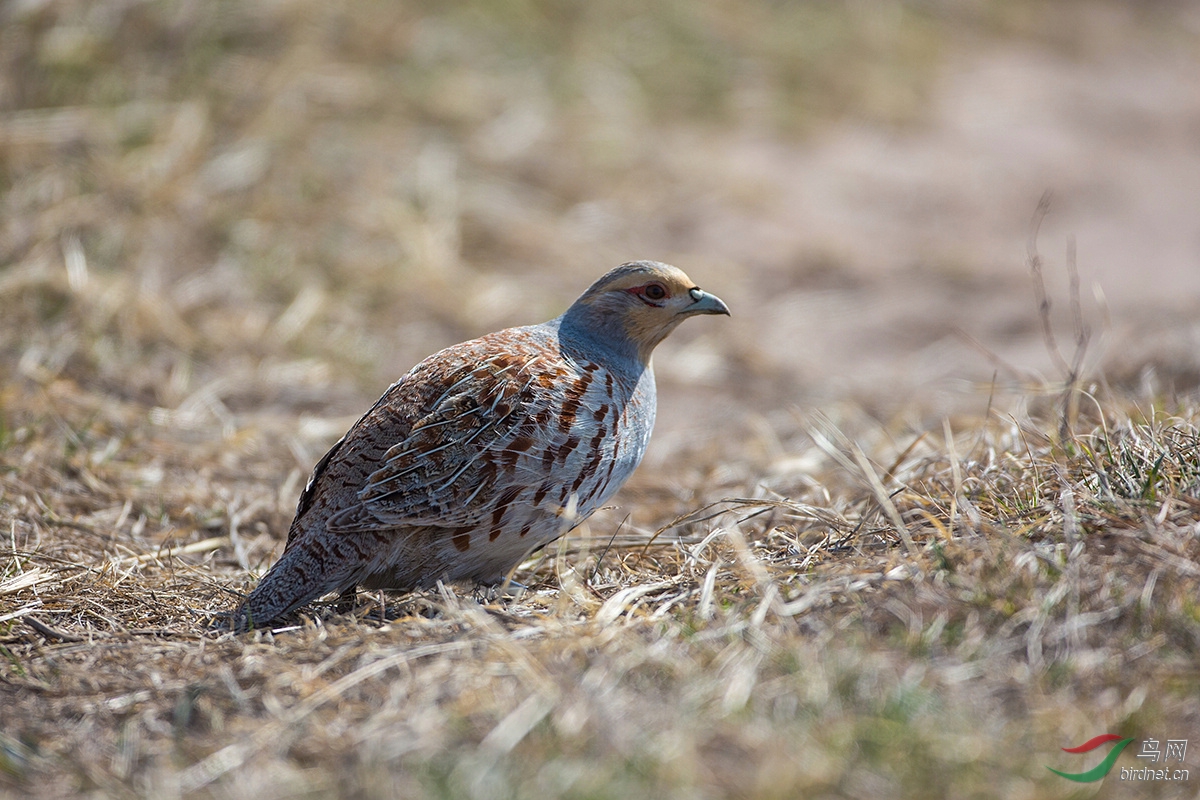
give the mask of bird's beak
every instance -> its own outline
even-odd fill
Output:
[[[685,307],[681,312],[686,315],[699,314],[719,314],[730,315],[730,311],[724,302],[716,296],[706,292],[696,287],[689,290],[689,294],[693,301],[691,305]]]

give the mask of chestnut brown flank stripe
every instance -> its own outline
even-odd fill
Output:
[[[519,435],[510,442],[506,449],[517,453],[523,452],[528,450],[534,445],[534,440],[531,436],[525,435]]]
[[[580,436],[572,434],[555,453],[555,461],[561,461],[565,464],[569,457],[579,445],[580,441]]]
[[[456,549],[462,552],[468,551],[470,547],[470,527],[456,529],[458,531],[450,538]]]
[[[570,388],[561,408],[559,418],[559,430],[565,433],[574,426],[579,407],[586,392],[593,380],[593,375],[596,365],[592,364],[585,367],[585,371]]]

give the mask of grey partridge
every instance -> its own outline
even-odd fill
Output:
[[[730,313],[721,299],[698,288],[679,268],[640,260],[617,267],[595,282],[561,316],[538,325],[506,329],[444,349],[422,361],[386,391],[380,400],[319,460],[300,498],[283,554],[241,606],[230,613],[229,626],[238,631],[263,626],[315,598],[356,587],[410,589],[434,586],[439,580],[497,583],[531,551],[556,539],[586,519],[621,487],[642,460],[655,418],[656,394],[650,353],[683,320],[694,315]]]

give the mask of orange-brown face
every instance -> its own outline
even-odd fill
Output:
[[[647,361],[651,351],[685,318],[701,314],[729,314],[728,308],[719,298],[702,290],[680,269],[657,262],[634,262],[614,269],[594,284],[578,301],[606,313],[620,316],[626,333],[636,344],[643,361]]]

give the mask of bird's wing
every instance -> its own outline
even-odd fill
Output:
[[[411,413],[412,427],[383,453],[381,462],[356,492],[358,502],[333,514],[324,525],[330,531],[356,531],[403,526],[461,526],[478,524],[491,510],[513,479],[518,456],[545,439],[555,403],[551,377],[563,367],[548,363],[543,354],[507,354],[459,364],[433,378],[416,369],[404,381],[421,383],[425,399]],[[373,419],[388,417],[388,396],[350,433],[342,451],[352,446],[360,427],[362,436],[372,436]]]

